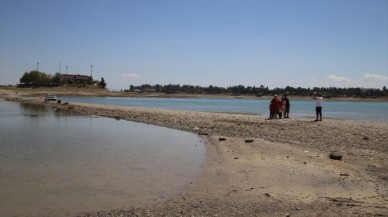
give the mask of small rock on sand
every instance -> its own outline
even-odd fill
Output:
[[[254,142],[254,139],[250,138],[246,138],[248,139],[245,139],[245,143],[250,143]]]
[[[342,154],[338,152],[332,152],[329,156],[330,159],[335,160],[342,160]]]
[[[369,137],[365,136],[364,135],[363,140],[369,140]]]
[[[226,141],[226,138],[224,137],[219,137],[219,139],[217,140],[222,141]]]

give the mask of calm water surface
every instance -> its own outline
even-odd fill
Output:
[[[259,115],[265,117],[269,116],[268,106],[270,100],[260,99],[206,99],[196,98],[192,99],[180,98],[136,98],[114,97],[61,97],[62,101],[75,102],[82,102],[99,104],[120,106],[143,107],[181,110],[202,111],[218,112],[239,113]],[[388,102],[360,102],[324,101],[323,114],[324,118],[329,118],[353,120],[379,122],[388,122]],[[315,118],[315,105],[313,100],[293,100],[291,97],[291,117],[308,117]]]
[[[163,200],[179,193],[198,176],[205,154],[204,146],[196,135],[180,131],[132,122],[90,116],[76,116],[67,114],[48,107],[24,105],[4,101],[0,101],[0,216],[65,216],[83,212],[89,212],[147,204]]]

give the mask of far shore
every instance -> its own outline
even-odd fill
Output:
[[[41,97],[48,93],[53,93],[61,96],[68,95],[84,96],[80,93],[50,89],[0,89],[0,97],[12,102],[40,105],[47,108],[87,115],[94,115],[112,118],[122,121],[135,121],[195,133],[201,137],[206,149],[206,158],[200,175],[197,180],[189,185],[182,194],[151,206],[133,207],[129,203],[128,207],[114,207],[110,210],[99,210],[97,206],[95,212],[73,214],[81,217],[124,216],[307,216],[388,216],[388,123],[373,123],[357,121],[326,119],[321,122],[315,122],[305,118],[282,119],[274,121],[255,115],[186,111],[113,106],[71,102],[65,103],[44,102]],[[95,90],[93,94],[89,93],[85,96],[124,96],[124,93]],[[163,97],[150,92],[146,97]],[[33,96],[25,100],[23,96]]]
[[[12,86],[0,86],[0,89],[8,90],[17,92],[22,93],[26,96],[44,96],[49,93],[54,94],[60,96],[87,96],[110,97],[123,97],[166,98],[198,98],[231,99],[261,99],[268,100],[272,98],[272,96],[267,96],[243,95],[221,94],[199,94],[179,93],[175,93],[169,94],[157,92],[128,92],[112,91],[104,89],[85,87],[75,88],[77,87],[64,87],[42,88],[19,88]],[[340,101],[363,102],[388,102],[388,97],[374,98],[348,97],[332,97],[330,98],[324,98],[328,101]],[[311,97],[307,96],[290,95],[288,96],[294,100],[311,100]],[[279,96],[285,93],[278,93]]]

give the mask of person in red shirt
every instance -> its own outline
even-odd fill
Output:
[[[273,98],[270,103],[269,108],[270,112],[270,116],[269,119],[277,119],[279,114],[279,112],[281,109],[281,101],[279,100],[277,95],[274,95]]]

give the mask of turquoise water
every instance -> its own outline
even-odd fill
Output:
[[[266,117],[269,116],[268,106],[270,100],[256,99],[208,99],[196,98],[192,99],[182,98],[134,98],[112,97],[61,97],[63,102],[67,101],[91,103],[118,106],[143,107],[168,109],[215,112],[240,113],[258,115]],[[329,118],[366,121],[379,122],[388,122],[388,102],[354,102],[332,101],[325,101],[323,107],[323,114],[324,118]],[[291,100],[291,110],[290,117],[300,117],[315,118],[315,106],[313,100],[309,101],[305,100]]]
[[[196,179],[205,156],[205,149],[199,137],[190,133],[150,125],[93,116],[77,116],[56,110],[50,107],[19,104],[0,100],[0,216],[73,216],[81,212],[94,212],[139,205],[149,204],[167,199],[182,192],[184,188]]]

